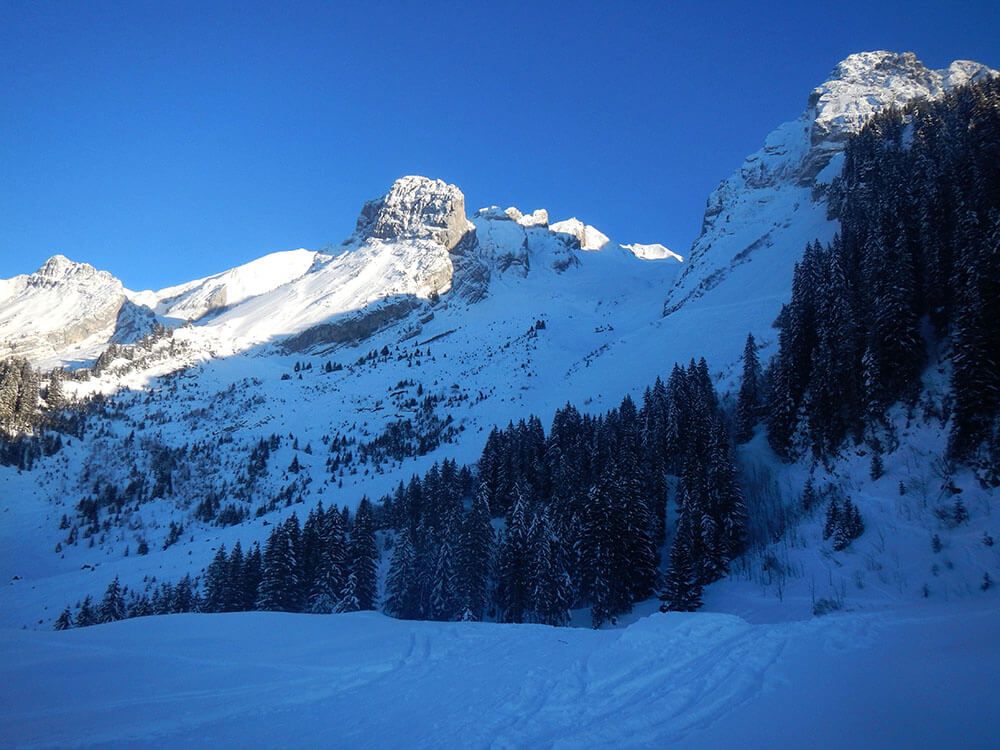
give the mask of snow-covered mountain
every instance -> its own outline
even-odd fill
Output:
[[[148,332],[155,318],[172,327],[191,320],[195,325],[186,338],[207,357],[226,355],[280,340],[290,350],[357,342],[388,326],[421,319],[441,299],[449,306],[481,303],[501,279],[524,278],[541,268],[560,273],[578,268],[590,252],[612,256],[624,279],[636,270],[620,257],[622,247],[639,259],[670,263],[681,271],[649,270],[659,285],[665,324],[654,314],[644,324],[671,341],[666,349],[677,360],[704,353],[722,371],[739,355],[739,343],[749,330],[766,346],[773,338],[769,327],[789,293],[793,266],[807,242],[830,240],[838,225],[827,216],[826,191],[841,169],[843,143],[876,112],[918,99],[937,99],[958,85],[995,73],[979,63],[958,60],[942,71],[929,70],[912,53],[868,52],[852,55],[836,66],[828,80],[812,91],[802,116],[777,128],[754,154],[709,197],[701,233],[684,257],[658,244],[618,243],[576,218],[550,223],[547,211],[488,208],[469,216],[459,187],[421,177],[401,177],[384,196],[363,205],[354,234],[335,253],[300,250],[275,253],[222,273],[157,291],[131,292],[111,275],[56,255],[37,273],[0,281],[0,345],[43,366],[84,363],[95,358],[109,342],[132,342]],[[710,325],[716,333],[709,345],[690,333]],[[568,274],[551,285],[563,291],[585,272]],[[612,274],[600,294],[616,300],[617,281]]]
[[[105,271],[100,271],[85,263],[75,263],[61,255],[54,255],[35,272],[0,281],[0,354],[27,358],[41,365],[92,357],[110,342],[126,343],[136,340],[150,332],[153,316],[151,312],[131,302],[120,281]]]
[[[843,148],[848,136],[858,132],[873,115],[888,108],[899,108],[915,100],[936,100],[956,87],[998,72],[976,62],[956,61],[943,70],[930,70],[912,53],[876,51],[852,54],[836,66],[827,81],[813,89],[801,116],[774,129],[760,150],[748,156],[742,165],[709,196],[701,232],[687,255],[684,270],[667,294],[663,313],[678,326],[689,326],[711,317],[714,332],[724,339],[738,338],[749,329],[766,345],[774,338],[767,329],[790,294],[793,268],[808,241],[830,241],[839,224],[829,218],[826,197],[831,182],[841,173]],[[730,311],[724,316],[716,315],[720,305]]]

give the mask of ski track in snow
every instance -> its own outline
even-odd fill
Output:
[[[808,732],[798,715],[823,726],[840,711],[839,696],[866,705],[870,715],[855,716],[837,733],[815,736],[812,747],[835,747],[848,738],[854,747],[886,747],[886,738],[900,741],[931,730],[965,732],[965,747],[983,747],[1000,714],[979,715],[978,728],[952,707],[962,701],[984,712],[1000,708],[995,692],[985,689],[1000,662],[1000,646],[987,642],[1000,621],[996,607],[969,607],[886,614],[842,614],[806,621],[753,625],[734,615],[703,613],[646,616],[623,630],[558,629],[542,626],[397,621],[372,613],[325,616],[277,614],[185,615],[138,619],[62,633],[0,630],[0,747],[151,747],[212,746],[558,748],[684,746],[732,747],[737,738],[746,747],[765,747],[781,706],[789,713],[789,732]],[[947,680],[948,691],[930,689],[930,709],[906,722],[898,720],[927,699],[925,687],[894,672],[916,664],[932,680]],[[863,733],[876,713],[888,723],[875,736]],[[828,704],[814,706],[817,689]],[[756,730],[742,725],[756,716]]]

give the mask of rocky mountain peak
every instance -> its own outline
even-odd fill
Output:
[[[100,271],[88,264],[75,262],[63,255],[57,254],[51,257],[35,272],[28,277],[28,284],[34,286],[51,286],[59,284],[72,284],[76,286],[115,286],[120,290],[121,282],[111,274],[105,271]]]
[[[892,106],[901,107],[914,100],[939,98],[954,88],[982,77],[998,74],[985,65],[969,61],[954,61],[947,69],[930,70],[911,52],[870,51],[852,54],[836,65],[828,80],[812,91],[803,118],[810,123],[810,152],[805,160],[802,177],[810,180],[828,163],[831,156],[842,149],[849,136],[860,131],[866,122],[878,112]]]
[[[938,99],[960,85],[999,73],[980,63],[957,60],[941,71],[928,68],[911,52],[867,51],[850,55],[836,65],[827,80],[812,90],[805,110],[797,119],[783,124],[768,135],[762,148],[746,158],[742,165],[709,196],[700,234],[687,255],[689,262],[668,295],[664,310],[666,315],[675,312],[682,306],[709,293],[737,268],[783,247],[800,247],[816,239],[829,240],[836,228],[827,215],[824,196],[830,183],[841,171],[844,146],[851,135],[858,133],[874,115],[890,107],[902,107],[914,101]],[[762,290],[765,277],[775,298],[788,292],[791,263],[785,263],[781,274],[754,277],[753,282]],[[803,236],[780,239],[792,226],[802,228]]]
[[[453,249],[473,227],[466,217],[464,195],[457,186],[422,176],[405,176],[396,180],[386,195],[365,204],[358,220],[355,235],[363,240],[372,238],[382,240],[423,239],[435,241],[449,250]]]

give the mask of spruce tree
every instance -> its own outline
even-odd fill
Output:
[[[98,614],[95,610],[93,604],[92,599],[89,595],[84,598],[76,615],[75,620],[76,627],[86,627],[97,624],[99,621]]]
[[[757,353],[757,346],[752,332],[747,337],[743,355],[743,373],[736,406],[736,440],[741,443],[747,442],[752,436],[754,427],[757,422],[761,404],[760,388],[761,368]]]
[[[681,514],[671,549],[669,569],[666,576],[664,588],[660,595],[661,611],[696,611],[702,604],[702,591],[694,552],[695,546],[694,542],[696,531],[692,526],[691,513],[687,504]]]
[[[531,595],[531,621],[556,626],[565,625],[569,620],[569,609],[572,603],[572,591],[569,577],[561,551],[561,545],[552,530],[547,508],[535,517],[529,536],[530,553],[532,561],[533,577]]]
[[[451,544],[447,533],[439,546],[435,568],[430,601],[430,615],[432,619],[446,621],[458,619],[462,613],[459,608],[456,589],[456,578]]]
[[[400,532],[396,540],[387,578],[384,611],[391,616],[402,619],[415,619],[419,617],[419,592],[416,587],[417,582],[416,555],[408,530],[404,527]]]
[[[74,626],[73,618],[69,607],[66,607],[58,617],[54,624],[54,629],[58,631],[70,629]]]
[[[483,618],[488,602],[488,589],[492,566],[492,559],[494,547],[494,535],[487,498],[487,488],[481,485],[463,522],[457,554],[457,591],[463,611],[468,613],[471,619],[479,620]]]
[[[206,612],[226,612],[229,568],[225,545],[221,545],[206,571],[204,581],[205,589],[204,604]]]
[[[126,608],[124,595],[117,575],[114,580],[108,585],[98,611],[98,622],[105,623],[125,619],[126,615]]]
[[[500,622],[522,623],[530,605],[531,574],[530,567],[530,553],[528,545],[528,525],[524,500],[518,491],[513,506],[507,519],[507,528],[500,542],[498,569],[497,600]]]
[[[367,498],[363,498],[359,505],[350,534],[349,556],[350,562],[350,573],[349,578],[353,577],[353,583],[345,595],[349,594],[355,598],[359,610],[375,610],[377,597],[377,566],[379,557],[370,502]]]
[[[299,587],[296,572],[295,554],[286,524],[280,524],[274,528],[267,542],[263,555],[261,576],[256,604],[256,609],[267,611],[294,611],[295,600]]]

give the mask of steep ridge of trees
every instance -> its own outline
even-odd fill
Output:
[[[779,351],[769,370],[770,397],[767,418],[769,443],[779,455],[791,460],[809,451],[820,458],[831,455],[849,438],[869,441],[877,454],[886,438],[886,408],[901,400],[912,405],[918,400],[929,344],[950,347],[951,381],[951,458],[985,469],[993,482],[1000,481],[996,467],[1000,464],[1000,186],[1000,80],[991,79],[960,89],[942,100],[879,114],[847,146],[835,204],[842,230],[828,247],[810,243],[795,270],[792,297],[779,316]]]

